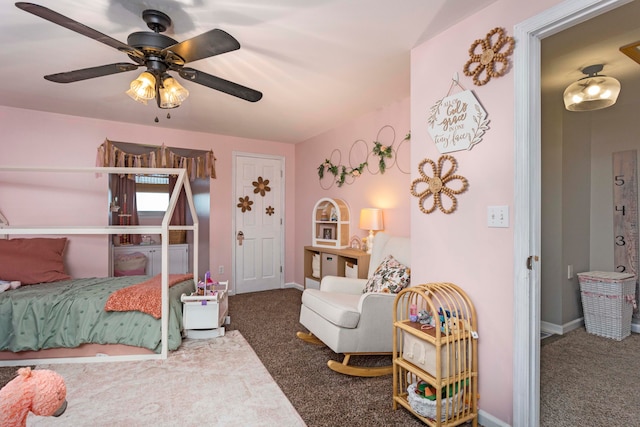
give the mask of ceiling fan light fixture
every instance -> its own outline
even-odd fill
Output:
[[[179,106],[188,98],[189,94],[188,90],[178,83],[174,78],[167,74],[162,80],[162,84],[159,89],[159,93],[160,101],[159,106],[164,109],[175,108]]]
[[[563,95],[565,108],[570,111],[592,111],[609,107],[615,104],[621,88],[620,82],[615,78],[597,74],[603,69],[603,64],[597,64],[586,67],[581,70],[586,76],[568,86],[565,90]]]
[[[144,104],[155,97],[155,88],[156,80],[154,76],[150,72],[146,71],[141,73],[139,77],[131,82],[130,88],[126,93],[133,99]]]

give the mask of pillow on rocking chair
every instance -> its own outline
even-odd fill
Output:
[[[397,293],[410,285],[410,268],[397,261],[392,255],[388,255],[377,268],[372,276],[368,281],[364,288],[363,293],[371,292],[390,293]]]

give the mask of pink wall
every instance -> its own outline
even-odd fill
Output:
[[[0,127],[4,131],[0,148],[0,165],[23,166],[53,166],[90,167],[95,165],[96,149],[105,139],[159,145],[163,143],[170,146],[212,150],[217,158],[216,165],[217,179],[211,182],[210,260],[212,266],[224,265],[226,273],[215,278],[219,280],[229,279],[232,271],[232,237],[230,231],[232,224],[232,155],[234,151],[275,155],[285,157],[286,176],[294,176],[295,162],[295,145],[168,129],[156,126],[144,126],[61,115],[4,107],[0,107]],[[82,176],[83,180],[66,180],[66,189],[62,192],[47,180],[44,190],[23,185],[16,191],[9,190],[7,185],[0,186],[0,209],[12,224],[18,225],[21,221],[31,225],[44,219],[73,225],[78,224],[96,225],[106,221],[105,209],[107,205],[106,182]],[[71,274],[76,276],[105,275],[108,271],[108,247],[105,236],[80,237],[76,235],[69,246],[68,261]],[[285,191],[286,211],[286,229],[292,229],[295,221],[294,190],[293,180],[287,180]],[[294,235],[288,232],[285,237],[286,259],[292,261],[294,254]],[[284,280],[291,283],[294,275],[293,262],[288,261]],[[28,205],[28,200],[40,200],[37,209]],[[71,206],[75,208],[59,212],[61,206]]]
[[[313,207],[318,200],[325,197],[343,199],[350,207],[350,236],[365,237],[369,232],[358,228],[360,209],[367,207],[383,208],[385,232],[399,236],[410,236],[409,218],[410,153],[412,141],[401,142],[409,132],[410,102],[408,98],[375,111],[334,129],[296,145],[295,200],[296,215],[295,242],[295,275],[296,283],[303,284],[303,246],[312,244],[311,220]],[[356,167],[365,160],[370,164],[370,170],[366,168],[361,176],[354,180],[349,180],[340,187],[332,183],[333,175],[326,173],[321,185],[317,172],[318,166],[328,159],[333,163]],[[394,150],[399,147],[397,164],[387,168],[384,174],[379,173],[378,157],[370,154],[375,140],[387,145],[393,144]]]
[[[437,212],[427,215],[419,211],[415,203],[411,204],[412,268],[412,283],[447,281],[459,285],[468,293],[477,310],[479,330],[479,359],[480,409],[510,424],[512,420],[513,319],[514,247],[513,221],[516,214],[513,210],[514,198],[514,112],[514,74],[512,70],[503,77],[493,79],[484,86],[475,86],[470,78],[463,75],[462,69],[469,57],[468,50],[474,40],[482,38],[494,27],[503,27],[512,37],[514,25],[535,15],[559,1],[528,2],[501,0],[412,50],[411,126],[413,131],[411,163],[414,179],[419,161],[425,158],[437,160],[440,154],[427,132],[427,117],[432,105],[447,94],[454,73],[459,73],[461,85],[474,92],[488,114],[490,128],[480,143],[471,150],[451,153],[459,163],[458,173],[469,180],[469,190],[458,196],[458,208],[453,214],[447,215]],[[487,228],[487,208],[491,205],[508,205],[510,209],[510,228]]]

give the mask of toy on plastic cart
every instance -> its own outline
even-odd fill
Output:
[[[60,416],[67,408],[66,393],[66,386],[63,378],[56,372],[49,370],[32,370],[28,367],[17,370],[19,375],[4,386],[0,391],[0,427],[25,427],[29,411],[39,416]]]
[[[216,296],[217,292],[214,287],[220,283],[211,279],[211,275],[209,271],[205,272],[204,280],[198,281],[196,295],[203,296]]]
[[[223,336],[225,331],[224,325],[230,323],[230,318],[228,315],[228,281],[219,282],[211,280],[208,271],[205,275],[205,280],[199,282],[197,286],[197,291],[190,295],[182,294],[180,299],[183,303],[183,322],[186,338],[211,338]]]

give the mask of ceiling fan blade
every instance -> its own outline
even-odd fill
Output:
[[[93,78],[100,77],[123,72],[131,71],[137,69],[140,65],[127,63],[115,63],[106,65],[53,74],[44,76],[45,79],[57,83],[69,83]]]
[[[23,2],[18,2],[14,4],[21,9],[56,24],[93,39],[137,58],[144,58],[143,52],[93,29],[45,7],[35,4]]]
[[[191,68],[181,68],[178,73],[184,78],[188,80],[211,88],[248,101],[253,102],[259,101],[263,96],[261,92],[249,88],[232,82]]]
[[[169,51],[181,57],[185,63],[192,62],[205,58],[236,50],[240,48],[240,44],[235,38],[224,31],[219,29],[214,29],[197,36],[168,47],[163,50],[163,53]]]

